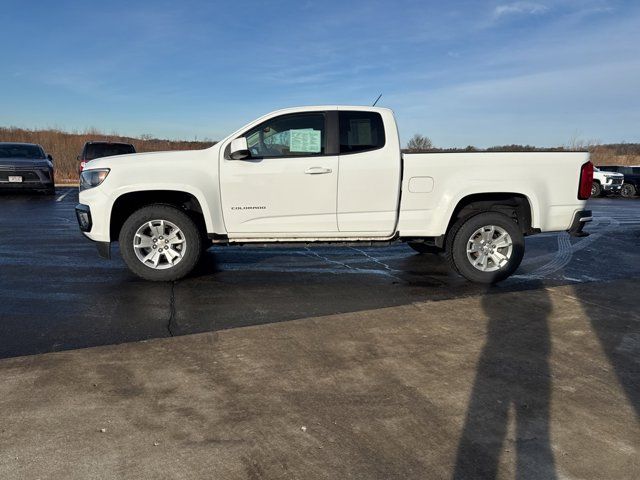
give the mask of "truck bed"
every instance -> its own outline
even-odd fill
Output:
[[[398,229],[401,236],[439,236],[446,232],[449,220],[456,205],[466,196],[483,193],[513,193],[525,196],[530,203],[532,214],[532,227],[545,231],[565,230],[569,228],[574,213],[582,208],[583,202],[577,199],[577,193],[581,166],[589,160],[589,154],[585,152],[471,152],[467,153],[433,153],[403,154],[403,167],[402,194]]]

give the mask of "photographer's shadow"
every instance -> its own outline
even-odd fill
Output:
[[[519,298],[530,305],[519,305],[514,310],[512,302],[516,299],[510,295],[495,295],[487,293],[483,299],[483,309],[488,318],[487,340],[479,359],[476,375],[463,431],[459,443],[453,479],[481,478],[488,479],[497,478],[501,455],[508,450],[516,454],[515,478],[556,479],[554,459],[550,443],[549,420],[551,381],[548,360],[551,348],[548,318],[552,308],[550,298],[541,283],[536,289]],[[507,431],[510,416],[515,424],[515,438],[508,438]]]

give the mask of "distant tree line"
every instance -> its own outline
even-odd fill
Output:
[[[159,139],[150,134],[144,134],[137,138],[118,135],[114,133],[110,134],[103,133],[93,128],[80,132],[65,132],[57,129],[33,130],[14,127],[0,127],[0,142],[15,142],[34,143],[42,145],[46,152],[53,155],[57,181],[76,181],[78,164],[77,157],[81,152],[85,142],[90,141],[104,141],[132,143],[138,152],[144,152],[174,150],[186,150],[207,148],[217,142],[211,140],[201,141],[188,141]]]
[[[586,141],[572,140],[567,146],[547,147],[540,147],[516,144],[494,146],[482,149],[471,145],[464,148],[436,148],[428,137],[420,134],[415,134],[408,142],[403,152],[410,153],[438,153],[483,152],[558,152],[589,151],[592,161],[597,165],[613,164],[622,165],[640,165],[640,143],[601,144],[595,141]]]
[[[80,132],[67,132],[55,129],[33,130],[15,127],[0,127],[0,142],[20,142],[41,144],[54,158],[57,180],[77,180],[77,157],[86,141],[101,141],[123,142],[133,144],[138,152],[145,152],[169,150],[187,150],[208,148],[217,142],[207,139],[201,141],[175,140],[159,139],[148,133],[135,137],[122,136],[115,133],[106,134],[93,128]],[[566,146],[546,148],[518,144],[495,146],[483,149],[470,145],[464,148],[436,148],[430,138],[417,133],[408,141],[404,151],[414,153],[431,153],[442,152],[446,153],[483,151],[490,152],[504,152],[508,151],[523,152],[565,151],[588,150],[591,154],[591,158],[596,165],[610,164],[629,165],[640,165],[640,143],[599,144],[598,142],[573,140]]]

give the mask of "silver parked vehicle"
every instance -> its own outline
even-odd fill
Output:
[[[45,152],[39,144],[0,142],[0,189],[7,190],[38,190],[51,195],[55,194],[53,157]]]

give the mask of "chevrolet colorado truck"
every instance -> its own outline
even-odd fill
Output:
[[[381,246],[403,241],[419,252],[444,252],[456,271],[473,282],[492,283],[505,279],[517,269],[524,255],[524,237],[540,232],[567,231],[574,235],[586,235],[582,228],[592,215],[584,206],[592,191],[593,167],[587,153],[445,153],[403,154],[392,110],[373,107],[316,106],[277,110],[251,122],[208,149],[196,151],[159,152],[116,156],[92,160],[81,174],[80,193],[76,213],[81,231],[97,244],[100,255],[110,259],[111,243],[118,241],[121,254],[129,269],[139,276],[152,281],[172,281],[184,277],[196,266],[205,248],[214,245],[246,245],[285,242],[302,244],[331,243],[340,245],[358,243]]]

